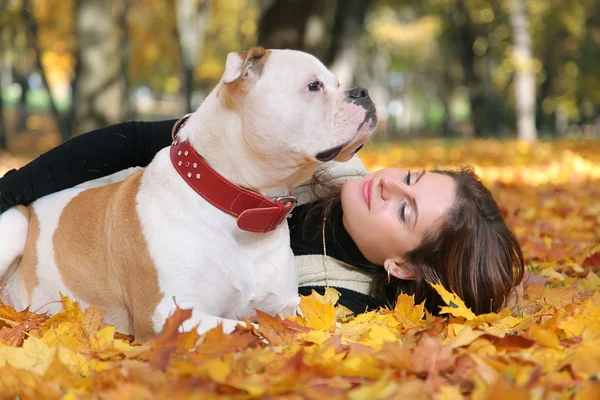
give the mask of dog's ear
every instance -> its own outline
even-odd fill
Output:
[[[259,78],[270,52],[261,47],[255,47],[243,52],[233,52],[228,54],[226,62],[225,70],[222,77],[222,82],[226,85],[230,85],[234,83],[248,83],[253,82]]]

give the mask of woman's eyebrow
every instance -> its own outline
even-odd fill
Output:
[[[419,216],[417,203],[413,196],[409,197],[411,203],[414,210],[414,215],[415,215],[413,227],[413,231],[415,230],[418,219]],[[424,168],[418,175],[413,185],[417,183],[423,176],[426,172]]]
[[[410,196],[409,199],[409,200],[411,203],[414,210],[414,214],[415,216],[414,218],[413,231],[415,230],[419,215],[418,210],[417,203],[414,197]],[[416,182],[415,180],[415,184],[418,180],[418,178]]]
[[[426,172],[426,170],[424,169],[422,170],[421,170],[416,179],[414,183],[415,184],[421,179]]]

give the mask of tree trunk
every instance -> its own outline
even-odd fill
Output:
[[[555,124],[555,120],[552,115],[546,115],[543,109],[543,104],[546,99],[551,96],[555,85],[555,79],[559,78],[560,74],[556,69],[560,64],[556,59],[556,52],[557,44],[565,40],[563,31],[546,38],[542,50],[538,50],[538,56],[544,68],[544,72],[546,77],[541,83],[536,93],[536,104],[535,108],[536,116],[536,126],[542,129],[548,130],[554,134],[558,128]]]
[[[78,45],[75,49],[74,54],[74,67],[73,76],[71,80],[71,104],[65,116],[64,121],[65,130],[68,132],[68,136],[66,140],[71,137],[72,137],[75,131],[74,126],[75,126],[76,110],[79,98],[79,92],[78,88],[79,84],[79,78],[81,74],[82,67],[81,56],[82,52],[81,41],[78,41]],[[73,16],[78,16],[81,5],[81,0],[74,0],[73,5]]]
[[[76,78],[73,89],[74,135],[119,122],[123,119],[123,105],[125,97],[125,80],[121,71],[120,48],[120,37],[116,19],[108,1],[90,0],[77,0],[76,32],[79,44],[78,49],[78,64],[76,70]]]
[[[177,29],[181,54],[182,66],[182,83],[180,91],[184,102],[184,113],[188,113],[193,112],[192,97],[194,86],[194,74],[198,61],[199,56],[201,55],[204,47],[206,28],[209,22],[209,18],[210,0],[203,0],[198,6],[194,0],[177,0],[176,6],[177,24]]]
[[[513,54],[515,65],[515,102],[516,108],[517,134],[518,138],[530,142],[536,141],[537,135],[535,120],[535,75],[532,68],[532,55],[530,34],[528,28],[528,17],[525,7],[524,0],[510,0],[510,22],[512,30],[513,42],[514,47]]]
[[[365,17],[368,10],[372,3],[372,0],[338,0],[335,15],[335,21],[332,34],[332,38],[326,61],[326,63],[336,75],[342,86],[352,85],[353,83],[358,54],[358,40],[364,28]]]
[[[325,0],[261,0],[261,14],[259,20],[258,45],[268,48],[281,49],[290,49],[314,52],[320,48],[324,39],[324,21],[323,17],[325,4]]]
[[[454,86],[450,69],[451,61],[451,57],[447,48],[441,48],[442,55],[442,59],[445,64],[442,73],[442,81],[440,87],[444,113],[442,124],[440,129],[442,137],[451,137],[455,135],[454,126],[454,122],[452,116],[451,106],[452,94]]]
[[[124,82],[124,93],[123,110],[122,114],[124,119],[129,120],[133,119],[135,115],[135,106],[131,100],[129,72],[130,52],[130,41],[128,15],[131,4],[131,0],[120,0],[119,5],[120,7],[118,13],[118,25],[121,29],[120,66]]]
[[[6,125],[4,117],[4,103],[2,93],[3,95],[3,78],[2,74],[3,70],[3,65],[0,64],[0,151],[7,149],[7,132]],[[3,55],[2,50],[0,47],[0,55]],[[2,44],[0,40],[0,46]]]
[[[28,116],[27,95],[29,89],[28,76],[28,72],[20,71],[13,65],[11,68],[11,75],[14,82],[20,87],[21,91],[17,112],[18,114],[17,118],[16,131],[18,133],[25,131],[27,129],[26,124]]]
[[[42,63],[42,51],[39,44],[38,27],[37,23],[30,10],[31,5],[30,5],[29,0],[23,0],[23,18],[27,24],[28,35],[27,36],[29,44],[35,53],[35,62],[36,68],[40,74],[44,86],[48,92],[48,97],[50,104],[50,108],[57,128],[63,141],[69,138],[69,134],[62,122],[62,118],[56,106],[52,92],[44,66]]]
[[[456,10],[460,17],[459,22],[456,26],[459,46],[458,50],[464,74],[464,84],[468,89],[468,93],[471,111],[471,120],[473,127],[473,132],[476,137],[481,137],[486,136],[489,132],[488,126],[486,102],[481,73],[477,70],[478,64],[481,60],[475,54],[473,48],[477,35],[475,28],[470,16],[469,11],[463,0],[458,1]]]
[[[0,38],[0,152],[7,149],[7,133],[6,124],[4,116],[3,83],[5,63],[1,61],[5,59],[3,40],[4,39]]]

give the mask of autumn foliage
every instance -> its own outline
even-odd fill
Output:
[[[0,398],[44,399],[65,398],[137,399],[198,397],[251,398],[328,398],[373,399],[378,398],[495,399],[600,399],[600,239],[600,146],[594,141],[543,142],[532,146],[517,142],[480,141],[451,144],[432,141],[390,146],[374,145],[361,153],[368,167],[398,166],[416,168],[471,164],[491,189],[521,242],[527,262],[528,275],[505,309],[496,314],[474,315],[456,295],[435,284],[446,304],[439,317],[432,316],[410,296],[400,295],[394,309],[384,309],[356,316],[336,303],[339,294],[333,290],[301,298],[302,315],[284,320],[257,311],[254,323],[225,336],[217,328],[200,337],[196,332],[181,333],[178,326],[191,315],[189,310],[178,309],[167,321],[162,332],[147,343],[139,343],[102,322],[103,312],[94,306],[84,310],[68,298],[62,297],[63,310],[51,317],[0,305]]]

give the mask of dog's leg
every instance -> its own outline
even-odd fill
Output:
[[[6,279],[11,267],[15,265],[18,260],[23,254],[28,235],[29,221],[29,209],[23,206],[18,206],[8,210],[0,215],[0,282]]]
[[[298,307],[300,302],[300,296],[296,296],[291,299],[290,299],[288,303],[284,308],[279,314],[283,319],[287,316],[291,316],[293,317],[297,315],[298,311]]]
[[[246,324],[242,321],[224,318],[208,314],[200,311],[191,304],[183,302],[178,302],[178,306],[183,309],[192,309],[192,314],[191,318],[185,321],[179,329],[183,332],[191,331],[198,324],[197,332],[201,334],[216,327],[221,324],[223,332],[227,334],[232,332],[238,325],[245,326]],[[160,332],[167,317],[172,315],[175,309],[172,299],[163,299],[157,308],[153,319],[155,332]]]
[[[236,320],[222,318],[199,312],[193,310],[191,318],[187,321],[187,326],[184,322],[183,330],[192,330],[194,326],[199,324],[197,331],[201,334],[216,327],[220,324],[223,332],[227,334],[233,332],[238,325],[245,326],[244,322]]]

